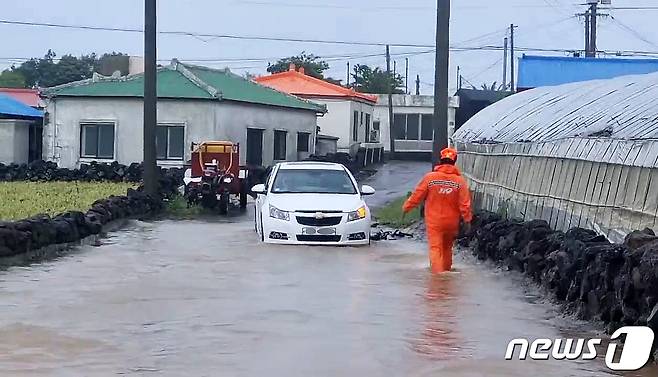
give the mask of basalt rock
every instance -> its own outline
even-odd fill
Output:
[[[537,220],[523,223],[517,220],[507,220],[496,214],[488,212],[482,212],[475,215],[472,233],[461,235],[460,244],[470,246],[472,253],[480,259],[488,259],[497,262],[501,267],[522,272],[542,286],[582,319],[604,321],[607,331],[612,332],[620,327],[631,325],[641,326],[648,325],[658,332],[658,237],[649,229],[630,233],[623,244],[614,244],[592,230],[577,228],[571,229],[566,232],[553,231],[545,221]]]
[[[87,164],[81,164],[78,169],[59,168],[56,163],[48,161],[35,161],[28,164],[15,164],[5,165],[0,163],[0,181],[18,181],[22,180],[35,181],[100,181],[123,182],[133,182],[137,183],[141,181],[143,168],[141,164],[137,163],[133,163],[128,166],[114,162],[108,164],[94,162]],[[171,192],[173,188],[177,188],[181,184],[183,176],[184,170],[177,167],[161,171],[161,177],[160,184],[164,191]]]

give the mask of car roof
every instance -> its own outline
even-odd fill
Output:
[[[318,170],[340,170],[344,171],[346,169],[342,164],[326,162],[306,161],[302,162],[288,162],[280,163],[279,166],[280,169],[289,170],[301,170],[305,169]]]

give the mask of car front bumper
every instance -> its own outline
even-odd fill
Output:
[[[289,221],[281,220],[269,217],[263,219],[263,236],[265,243],[280,244],[323,245],[333,246],[342,245],[367,245],[370,241],[370,235],[371,221],[369,216],[363,219],[349,222],[347,222],[347,214],[342,214],[342,218],[340,224],[327,226],[307,225],[300,224],[297,220],[297,215],[291,213]]]

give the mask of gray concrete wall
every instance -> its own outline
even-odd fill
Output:
[[[5,164],[16,163],[20,164],[28,162],[29,154],[29,128],[30,122],[21,120],[0,120],[0,162]]]
[[[181,125],[185,127],[185,161],[190,159],[190,143],[208,140],[228,140],[239,143],[246,149],[247,127],[264,129],[263,152],[263,164],[268,165],[273,162],[273,137],[275,129],[287,130],[287,158],[294,161],[297,157],[296,144],[298,131],[308,132],[312,134],[311,150],[313,148],[317,122],[316,114],[306,111],[247,104],[226,101],[222,102],[190,100],[160,100],[158,104],[158,123]],[[109,162],[115,160],[124,164],[142,161],[143,147],[143,109],[141,100],[132,98],[58,98],[49,103],[50,123],[44,127],[44,157],[58,162],[60,166],[72,168],[92,160],[80,157],[80,124],[86,122],[112,122],[115,126],[115,136],[114,159],[104,160]],[[181,165],[184,161],[159,161],[160,165]],[[241,156],[241,163],[245,163],[247,151],[243,149]]]

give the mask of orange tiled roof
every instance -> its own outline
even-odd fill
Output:
[[[326,98],[341,98],[365,101],[371,103],[377,103],[378,96],[374,95],[359,93],[354,90],[337,85],[306,75],[302,67],[298,72],[293,64],[288,71],[260,77],[253,80],[262,85],[270,87],[277,90],[301,97]]]

